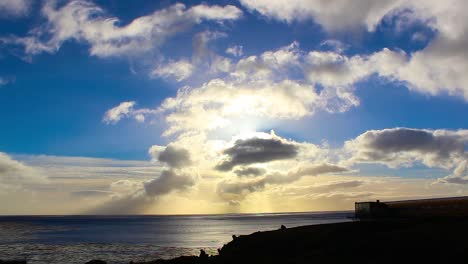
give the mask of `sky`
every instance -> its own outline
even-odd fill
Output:
[[[468,195],[468,52],[468,19],[464,12],[468,4],[462,0],[324,1],[320,0],[156,1],[134,0],[0,0],[0,201],[0,214],[185,214],[323,211],[354,209],[354,201],[409,199]]]

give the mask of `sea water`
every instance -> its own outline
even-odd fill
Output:
[[[244,235],[259,231],[276,230],[282,225],[289,227],[351,221],[352,212],[317,212],[313,213],[246,214],[204,215],[167,216],[146,215],[142,216],[10,216],[0,217],[0,260],[26,260],[32,264],[58,263],[81,264],[93,259],[100,259],[117,264],[133,261],[145,261],[163,258],[170,258],[183,255],[198,255],[200,249],[204,249],[208,254],[216,254],[217,249],[232,240],[232,235]]]

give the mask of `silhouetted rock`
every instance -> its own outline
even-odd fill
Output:
[[[464,263],[468,256],[468,244],[465,240],[468,235],[468,221],[464,219],[425,219],[423,220],[390,220],[353,222],[319,225],[297,227],[264,232],[257,232],[250,235],[236,236],[234,240],[223,246],[218,255],[205,258],[197,257],[181,257],[170,260],[158,260],[146,264],[238,264],[259,263],[278,264],[288,263],[295,264],[324,263],[357,263],[361,264],[380,263],[386,264],[405,263],[422,263],[426,264],[439,263]]]
[[[286,230],[287,229],[286,226],[283,225],[282,224],[280,229],[282,230]]]
[[[160,259],[154,261],[146,262],[134,262],[131,264],[187,264],[200,263],[199,258],[200,257],[194,256],[183,256],[168,260]]]
[[[84,263],[87,264],[107,264],[107,262],[100,260],[91,260],[91,261]]]

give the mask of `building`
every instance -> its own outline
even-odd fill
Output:
[[[425,199],[411,200],[395,201],[381,202],[377,200],[376,202],[355,202],[355,216],[362,219],[369,218],[395,217],[402,218],[429,217],[468,217],[468,196],[458,197],[437,198]]]
[[[374,218],[389,217],[390,215],[389,209],[387,205],[384,203],[382,203],[378,200],[374,202],[356,202],[355,205],[355,216],[358,218]]]

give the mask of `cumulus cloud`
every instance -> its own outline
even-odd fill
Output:
[[[170,145],[165,148],[157,145],[153,145],[149,150],[149,155],[155,160],[166,163],[169,166],[173,168],[182,168],[191,165],[192,163],[189,152],[185,148],[180,148]]]
[[[361,0],[355,1],[332,1],[326,2],[318,0],[296,0],[285,3],[281,1],[264,1],[242,0],[241,3],[249,9],[257,11],[261,14],[271,18],[289,22],[313,19],[328,31],[346,31],[350,29],[364,28],[370,31],[374,31],[377,25],[386,19],[394,18],[398,21],[406,21],[396,25],[396,31],[401,31],[415,23],[421,22],[435,32],[435,36],[425,48],[408,55],[405,62],[391,72],[386,71],[393,78],[406,83],[408,87],[412,90],[431,95],[447,94],[462,97],[468,101],[468,89],[466,85],[468,78],[465,73],[468,66],[468,58],[464,48],[468,43],[468,20],[464,12],[466,8],[466,1],[460,0],[451,0],[442,4],[438,1],[424,1],[416,0],[404,1],[400,0],[382,1]],[[349,77],[360,75],[359,68],[349,72]],[[378,74],[385,75],[385,69],[377,69]]]
[[[313,19],[327,30],[332,31],[342,31],[351,28],[365,27],[369,30],[374,30],[383,17],[400,6],[403,1],[398,0],[382,1],[363,0],[353,1],[332,1],[310,0],[294,0],[286,2],[279,0],[270,1],[268,0],[241,0],[241,3],[250,10],[254,10],[265,16],[290,23],[294,21],[301,21]]]
[[[144,183],[144,189],[147,195],[151,196],[151,197],[163,195],[176,190],[183,190],[194,185],[195,181],[192,176],[187,174],[179,173],[173,170],[165,170],[159,177],[148,182]]]
[[[277,160],[290,159],[296,157],[298,153],[298,147],[292,143],[283,140],[273,134],[271,138],[258,138],[240,139],[235,142],[233,146],[223,151],[223,154],[227,156],[227,158],[217,165],[215,169],[222,171],[230,171],[234,166],[269,162]]]
[[[32,1],[33,0],[0,0],[0,17],[20,17],[28,14],[31,7]]]
[[[353,153],[352,161],[359,162],[367,162],[382,163],[393,167],[404,165],[410,165],[415,162],[419,161],[428,166],[432,167],[439,166],[437,167],[451,168],[462,159],[466,158],[465,148],[468,141],[468,130],[462,130],[455,131],[445,130],[432,130],[401,128],[392,128],[394,129],[374,130],[367,131],[356,138],[345,143],[345,149]]]
[[[220,22],[238,19],[242,15],[242,11],[233,5],[222,6],[201,4],[188,8],[183,4],[179,3],[156,11],[151,14],[137,18],[126,25],[120,26],[120,20],[115,17],[107,17],[104,9],[91,2],[82,0],[69,1],[63,6],[58,6],[56,1],[46,1],[41,11],[47,22],[43,25],[30,31],[29,36],[21,37],[3,38],[3,42],[24,46],[26,54],[32,55],[44,52],[52,53],[57,51],[65,41],[74,40],[90,44],[90,54],[101,57],[140,54],[151,50],[163,44],[165,40],[174,35],[204,21],[213,21]]]
[[[322,163],[324,164],[311,165],[293,170],[286,173],[276,172],[269,173],[264,177],[246,181],[223,181],[218,184],[218,192],[222,195],[240,195],[242,196],[249,193],[263,190],[268,185],[282,185],[294,182],[306,176],[315,176],[334,173],[341,173],[349,171],[347,168],[332,164]]]
[[[260,176],[266,173],[266,169],[262,168],[254,167],[241,167],[241,168],[234,170],[234,172],[237,176],[242,177],[253,177]]]
[[[196,130],[200,131],[213,130],[231,125],[231,120],[237,117],[258,117],[276,119],[298,119],[312,115],[317,111],[340,112],[346,111],[350,108],[359,105],[359,100],[354,94],[354,84],[374,74],[393,80],[402,66],[406,63],[406,54],[401,51],[393,51],[386,49],[367,55],[356,55],[350,57],[334,51],[314,51],[306,52],[300,49],[298,42],[294,42],[289,45],[272,51],[265,51],[261,55],[239,58],[237,62],[230,62],[228,75],[221,78],[215,78],[197,87],[185,86],[179,90],[176,96],[165,100],[159,108],[160,112],[166,115],[166,120],[169,124],[166,135]],[[323,89],[317,89],[315,85],[320,85]]]
[[[294,42],[277,50],[267,51],[258,56],[251,56],[240,58],[235,62],[207,51],[206,44],[210,39],[216,38],[217,33],[209,32],[203,32],[198,35],[195,50],[199,50],[195,57],[209,54],[211,64],[203,66],[199,63],[194,64],[194,61],[207,61],[194,58],[191,64],[187,61],[187,65],[195,65],[197,69],[205,69],[209,72],[226,72],[225,76],[213,79],[197,87],[184,86],[180,88],[176,96],[165,99],[157,111],[164,114],[169,125],[165,135],[180,133],[191,131],[206,131],[229,126],[232,119],[249,116],[276,119],[299,119],[313,114],[318,111],[339,112],[347,111],[351,107],[359,105],[359,101],[353,92],[353,85],[358,82],[376,73],[389,79],[394,79],[398,70],[406,62],[406,53],[384,49],[369,55],[356,55],[351,57],[332,51],[316,51],[306,52],[300,49],[298,43]],[[317,89],[315,85],[320,85],[323,89]],[[182,75],[184,70],[177,73]],[[292,75],[299,78],[293,79]]]
[[[355,163],[377,163],[386,165],[393,168],[404,166],[413,166],[416,162],[432,168],[436,167],[453,170],[452,174],[438,180],[438,182],[445,183],[468,183],[466,163],[468,156],[466,149],[468,144],[468,130],[435,130],[421,129],[399,128],[391,128],[393,129],[375,130],[371,130],[364,133],[352,140],[345,142],[344,150],[352,155],[348,162]]]

